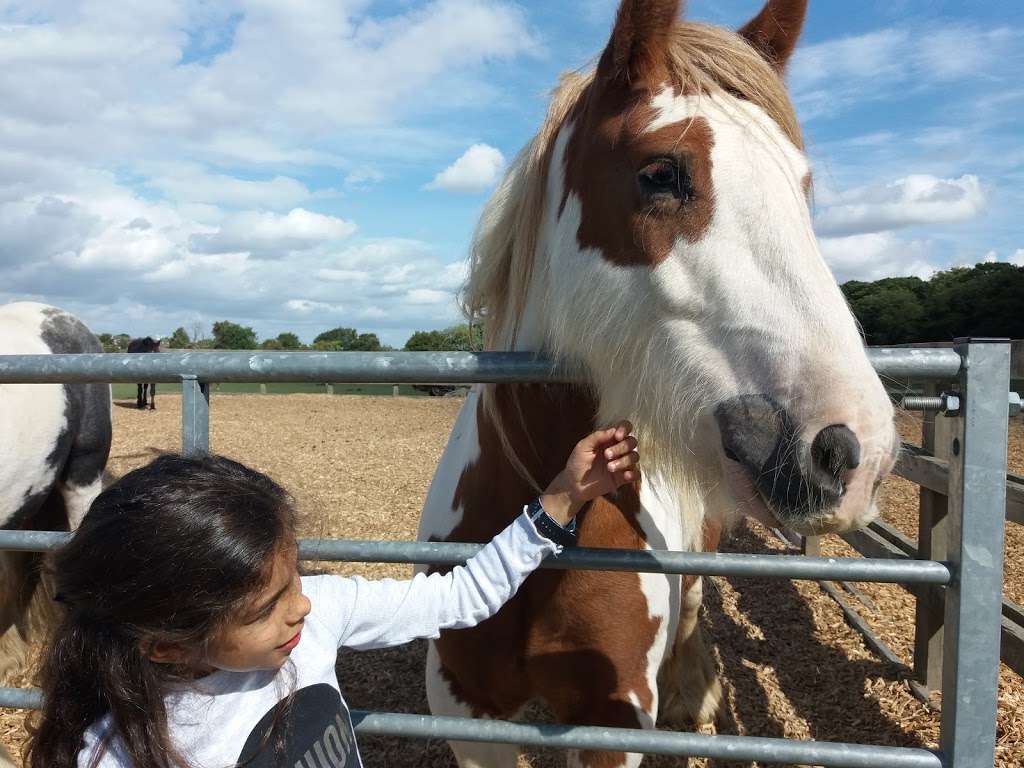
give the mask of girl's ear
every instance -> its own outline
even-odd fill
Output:
[[[140,642],[140,649],[144,657],[155,663],[171,665],[185,665],[191,660],[191,656],[186,649],[179,645],[162,641]]]

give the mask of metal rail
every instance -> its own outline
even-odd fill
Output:
[[[831,742],[808,742],[775,738],[703,735],[694,733],[484,720],[454,717],[372,712],[353,710],[351,714],[355,732],[361,736],[371,735],[418,739],[437,739],[514,744],[550,748],[625,751],[690,757],[701,756],[730,761],[766,760],[775,763],[820,765],[835,768],[874,768],[880,765],[890,768],[942,768],[941,756],[929,750]],[[39,709],[42,705],[42,693],[36,689],[0,688],[0,707]]]
[[[946,591],[944,694],[941,751],[730,736],[714,736],[578,726],[544,725],[409,715],[352,712],[358,733],[407,737],[499,742],[554,747],[656,753],[744,760],[854,767],[989,768],[993,764],[999,643],[1003,511],[1005,507],[1006,394],[1009,381],[1009,344],[987,340],[959,340],[954,349],[874,348],[867,353],[878,374],[907,379],[957,379],[962,396],[949,464],[950,530],[949,562],[895,559],[879,561],[834,558],[578,549],[546,560],[541,567],[616,570],[681,574],[888,582],[941,585]],[[0,356],[0,383],[120,382],[149,381],[181,382],[183,451],[190,454],[208,450],[210,382],[324,381],[358,383],[532,383],[570,381],[570,374],[529,353],[258,353],[185,352],[154,355],[72,355]],[[482,545],[305,540],[299,550],[304,559],[449,564],[465,562]],[[43,551],[59,546],[68,534],[0,530],[0,549]],[[0,689],[0,706],[37,707],[42,703],[37,690]]]
[[[528,352],[334,352],[204,352],[190,351],[145,355],[121,353],[0,356],[0,383],[136,382],[145,381],[176,383],[188,376],[203,382],[293,382],[304,381],[399,384],[404,383],[441,384],[514,382],[519,383],[566,382],[574,377],[551,362]],[[961,368],[961,357],[953,350],[871,348],[866,353],[879,375],[903,378],[955,377]]]
[[[765,577],[804,580],[828,579],[888,583],[945,585],[952,581],[952,573],[947,564],[935,561],[901,560],[872,561],[861,558],[838,558],[612,549],[579,547],[546,558],[539,567],[557,570],[597,570],[711,576]],[[445,542],[407,542],[305,539],[299,542],[299,555],[302,560],[447,565],[460,565],[479,552],[483,545]],[[0,531],[0,550],[33,551],[52,551],[70,538],[70,534],[51,532]]]

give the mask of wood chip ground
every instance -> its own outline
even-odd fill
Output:
[[[877,658],[846,623],[840,609],[815,583],[716,577],[706,589],[705,630],[713,640],[729,702],[717,732],[724,733],[936,748],[940,717],[911,696],[900,668]],[[263,396],[236,395],[213,398],[210,447],[270,474],[291,490],[303,515],[301,535],[314,537],[414,540],[419,508],[462,400],[312,395]],[[351,707],[365,710],[427,713],[422,678],[425,645],[420,642],[404,648],[364,653],[342,652],[337,672]],[[109,468],[116,476],[145,463],[161,452],[178,449],[180,437],[180,398],[161,394],[156,412],[140,412],[120,401],[114,409],[115,439]],[[896,586],[860,584],[875,608],[857,605],[874,629],[909,665],[913,640],[914,602],[907,592]],[[1024,766],[1024,680],[1003,667],[1000,677],[997,767]],[[366,738],[361,743],[368,768],[451,768],[455,764],[445,743]],[[913,537],[917,529],[917,486],[893,477],[882,488],[883,518]],[[1006,595],[1024,603],[1024,526],[1007,526]],[[783,547],[766,531],[753,522],[738,529],[724,549],[736,552],[776,552]],[[0,741],[16,755],[25,742],[25,713],[0,709]],[[326,570],[376,577],[406,577],[410,571],[404,566],[370,564],[328,566]],[[1010,470],[1024,474],[1024,424],[1015,418],[1011,427]],[[729,763],[651,757],[644,766],[727,767]],[[565,765],[559,754],[535,752],[523,757],[520,765],[544,768]],[[919,421],[906,414],[899,421],[905,440],[920,442]],[[825,554],[855,556],[842,541],[832,536],[824,541]],[[25,673],[2,684],[29,685],[32,677]]]

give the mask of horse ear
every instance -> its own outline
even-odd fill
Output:
[[[599,61],[597,75],[601,80],[617,80],[629,83],[640,83],[665,76],[664,54],[667,49],[672,28],[680,12],[681,0],[623,0],[620,5],[611,38]]]
[[[739,30],[739,34],[745,38],[780,74],[784,71],[787,63],[796,45],[801,32],[807,9],[807,0],[769,0],[758,14]]]

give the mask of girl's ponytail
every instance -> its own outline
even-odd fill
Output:
[[[141,768],[180,768],[188,765],[171,744],[164,698],[172,684],[186,682],[200,668],[207,642],[267,583],[275,555],[294,542],[294,510],[286,493],[268,477],[217,455],[190,458],[170,454],[126,475],[97,497],[72,539],[55,556],[53,563],[57,596],[67,610],[54,635],[40,674],[45,706],[33,729],[27,768],[76,768],[86,730],[108,715],[107,747],[113,738],[130,763]],[[182,668],[152,661],[147,652],[158,642],[181,648],[194,664]],[[93,764],[101,759],[104,748],[93,751]]]

